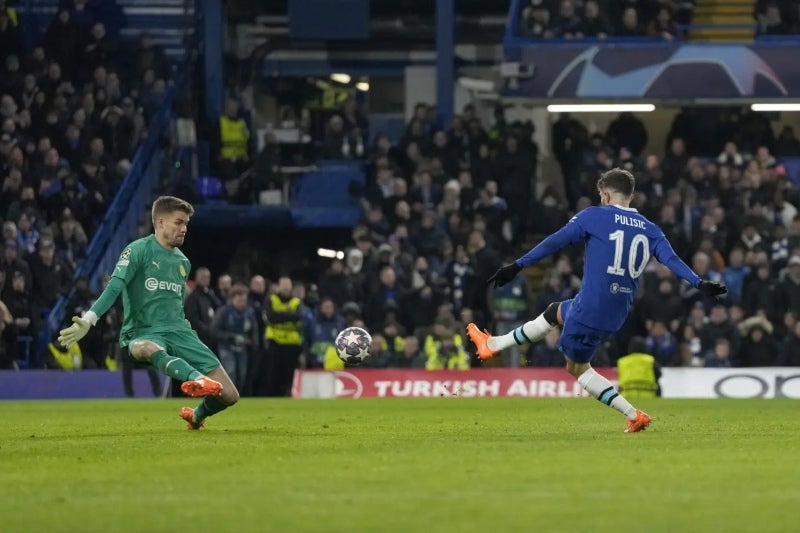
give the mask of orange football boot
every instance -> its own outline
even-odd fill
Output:
[[[466,329],[469,338],[476,346],[479,357],[483,360],[489,359],[497,354],[497,352],[490,349],[488,345],[488,339],[492,336],[487,330],[481,331],[474,323],[470,323]]]
[[[199,430],[203,428],[203,422],[194,422],[194,409],[187,407],[183,407],[180,412],[179,416],[188,423],[188,430]]]
[[[193,397],[214,396],[218,395],[222,392],[223,386],[218,382],[205,376],[202,376],[194,380],[182,383],[181,390],[186,394]]]
[[[626,433],[630,433],[642,431],[646,429],[650,424],[652,420],[651,417],[642,411],[637,409],[636,412],[636,419],[627,421],[627,426],[625,430]]]

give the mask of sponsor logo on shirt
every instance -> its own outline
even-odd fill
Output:
[[[151,277],[146,279],[144,284],[146,289],[149,291],[164,290],[175,292],[176,294],[181,295],[182,293],[182,284],[177,283],[173,282],[162,281]]]
[[[610,286],[610,291],[612,294],[616,294],[620,293],[629,294],[632,292],[632,289],[628,287],[621,286],[617,283],[612,283]]]

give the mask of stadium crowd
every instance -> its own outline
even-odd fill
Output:
[[[49,308],[72,287],[73,274],[85,257],[88,239],[98,226],[110,202],[131,164],[131,159],[146,130],[147,120],[163,99],[170,71],[163,55],[147,34],[142,35],[134,50],[125,49],[124,43],[110,36],[103,23],[94,18],[83,1],[63,2],[40,44],[24,55],[18,17],[12,8],[0,5],[0,150],[0,219],[2,223],[2,252],[0,256],[0,333],[0,368],[11,368],[19,358],[36,367],[44,363],[36,352],[36,339]],[[86,360],[84,367],[105,367],[105,361]],[[60,366],[48,356],[49,363]]]
[[[389,337],[412,336],[429,348],[443,342],[463,347],[463,325],[473,320],[506,331],[541,312],[549,302],[572,297],[581,285],[583,247],[566,250],[539,272],[534,272],[501,289],[487,294],[484,283],[494,269],[566,222],[571,214],[594,203],[596,175],[617,165],[630,170],[638,177],[634,206],[662,227],[678,253],[704,278],[724,280],[731,292],[725,300],[709,301],[653,260],[646,270],[626,328],[602,347],[594,362],[610,365],[627,352],[630,341],[642,342],[662,366],[761,366],[800,365],[800,219],[796,219],[800,196],[776,157],[800,157],[800,142],[788,125],[776,137],[765,115],[739,109],[685,109],[674,118],[663,156],[645,152],[648,131],[634,115],[622,114],[603,132],[590,133],[584,124],[564,114],[552,126],[553,152],[562,169],[566,198],[554,187],[545,187],[540,198],[535,198],[537,147],[532,140],[533,124],[507,124],[501,107],[496,110],[494,124],[486,130],[468,105],[447,130],[436,129],[432,107],[419,104],[402,140],[395,146],[381,133],[363,156],[369,160],[370,178],[364,198],[364,220],[352,230],[353,245],[343,261],[334,260],[319,281],[319,296],[331,298],[338,309],[357,310],[369,329]],[[562,366],[555,333],[523,354],[523,364]],[[343,116],[331,119],[326,146],[335,146],[365,126]],[[431,348],[428,367],[456,367],[470,356],[444,357]],[[528,281],[532,283],[537,297],[529,301]],[[516,364],[514,353],[505,358],[505,364]],[[392,352],[393,342],[381,343]]]
[[[576,295],[582,275],[582,247],[570,248],[500,289],[487,292],[485,282],[498,266],[513,259],[594,201],[597,173],[620,165],[638,177],[634,206],[662,227],[679,254],[703,277],[724,280],[731,293],[724,300],[709,302],[654,261],[646,269],[627,325],[600,348],[594,364],[611,365],[636,340],[664,366],[747,366],[800,365],[800,220],[796,216],[800,197],[775,158],[800,155],[800,142],[788,126],[776,138],[769,120],[757,113],[687,108],[675,117],[663,155],[646,152],[647,130],[637,117],[623,113],[603,132],[590,132],[583,123],[565,113],[551,127],[552,151],[561,168],[565,187],[540,186],[533,123],[508,123],[502,106],[496,107],[492,125],[483,125],[470,104],[444,130],[437,127],[434,107],[418,104],[401,140],[394,144],[386,134],[371,135],[366,115],[350,99],[326,122],[319,157],[365,159],[369,171],[362,197],[364,219],[352,229],[352,246],[314,279],[236,280],[221,273],[212,289],[212,272],[196,268],[186,313],[203,341],[216,350],[244,394],[286,395],[296,366],[336,368],[341,364],[332,348],[333,337],[346,325],[364,325],[374,336],[369,366],[466,369],[478,363],[464,335],[464,325],[473,321],[505,332],[541,312],[548,303]],[[0,214],[3,219],[2,291],[3,365],[10,368],[24,346],[19,338],[34,338],[44,310],[69,288],[72,274],[85,254],[86,243],[130,164],[129,160],[166,85],[166,63],[145,34],[131,63],[116,63],[113,45],[99,23],[84,32],[71,22],[68,8],[56,17],[43,44],[22,60],[8,47],[2,84],[0,155],[4,180]],[[121,315],[118,307],[73,354],[51,343],[47,364],[56,368],[103,368],[123,360],[115,341]],[[498,362],[508,365],[563,366],[555,332],[540,343],[507,352]],[[85,279],[79,280],[67,312],[79,313],[96,298]],[[227,145],[233,176],[240,172],[242,144]],[[253,173],[281,148],[269,141],[249,171]],[[244,130],[232,102],[226,110],[231,128]],[[73,43],[75,56],[64,54],[64,42]],[[527,10],[550,4],[533,0]],[[580,7],[591,11],[592,0]]]
[[[754,18],[758,25],[758,33],[764,35],[788,35],[800,33],[800,4],[795,0],[756,0],[754,7]]]
[[[521,2],[522,6],[519,21],[519,34],[528,37],[551,39],[570,39],[595,38],[603,40],[609,37],[645,37],[670,40],[680,37],[679,25],[689,24],[696,4],[693,0],[625,0],[621,1],[599,0],[530,0]]]

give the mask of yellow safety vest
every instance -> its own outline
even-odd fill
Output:
[[[247,144],[250,134],[245,121],[241,119],[233,120],[223,115],[219,120],[221,139],[221,147],[220,154],[223,159],[247,159]]]
[[[463,342],[461,336],[457,334],[453,336],[454,345],[456,349],[456,354],[447,358],[446,360],[439,357],[439,353],[440,341],[434,339],[432,335],[427,336],[424,343],[424,350],[428,358],[425,367],[428,370],[441,370],[445,369],[454,370],[466,370],[470,369],[469,356],[463,348]]]
[[[276,324],[268,324],[265,333],[265,338],[270,341],[283,345],[300,345],[302,341],[301,335],[302,325],[301,321],[295,321]],[[300,298],[294,297],[285,303],[276,295],[270,295],[271,309],[274,312],[296,312],[301,303]]]
[[[344,361],[339,357],[335,347],[331,345],[326,350],[323,365],[324,370],[341,370],[345,368]]]
[[[404,338],[397,336],[394,339],[393,344],[390,350],[396,353],[401,353],[403,350],[406,342]],[[381,342],[381,346],[384,351],[389,351],[390,348],[388,343],[384,337]]]
[[[80,370],[82,367],[82,353],[78,344],[76,343],[66,351],[61,351],[52,342],[47,345],[51,354],[60,367],[66,370]]]
[[[658,386],[655,375],[655,360],[653,356],[642,353],[633,353],[626,356],[619,358],[617,362],[618,378],[621,393],[627,398],[653,398],[657,397],[657,390]]]

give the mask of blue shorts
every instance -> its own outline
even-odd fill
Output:
[[[569,359],[577,363],[586,363],[590,362],[596,350],[608,336],[613,333],[589,327],[573,320],[569,320],[569,313],[573,300],[564,300],[561,305],[561,314],[564,324],[559,341],[558,349]]]

